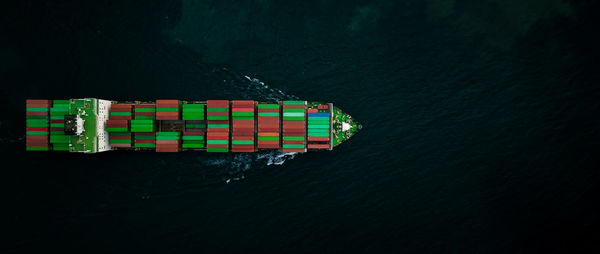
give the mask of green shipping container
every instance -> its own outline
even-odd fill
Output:
[[[228,140],[207,140],[207,144],[228,144]]]
[[[139,148],[155,148],[156,146],[156,144],[152,143],[136,143],[135,142],[134,147]]]
[[[228,148],[207,148],[207,152],[228,152]]]
[[[204,136],[183,136],[183,140],[185,141],[190,140],[204,140]]]
[[[272,116],[276,117],[279,116],[279,113],[275,112],[259,112],[258,115],[259,117],[264,116]]]
[[[157,112],[177,112],[180,110],[177,108],[157,108]]]
[[[275,141],[279,140],[279,136],[258,136],[258,140],[271,141]]]
[[[232,144],[235,145],[250,145],[254,144],[254,141],[250,140],[232,140]]]
[[[195,144],[185,143],[181,146],[184,148],[204,148],[204,144]]]
[[[135,112],[154,112],[157,110],[154,108],[135,108],[135,110],[134,108]]]
[[[111,111],[110,116],[130,116],[133,114],[130,112],[112,112]]]
[[[229,109],[227,108],[207,108],[207,112],[229,112]]]
[[[284,136],[283,139],[285,141],[301,141],[305,140],[304,136]]]
[[[105,129],[107,130],[105,131],[110,132],[128,132],[128,128],[118,128],[110,127]]]
[[[49,147],[33,147],[27,146],[26,149],[26,151],[49,151]]]
[[[283,104],[286,105],[304,105],[305,103],[305,101],[283,101]]]
[[[110,139],[110,143],[131,143],[131,139]]]
[[[306,147],[302,144],[285,144],[284,143],[283,148],[296,149],[303,149]]]
[[[261,109],[275,109],[279,108],[279,105],[277,104],[258,104],[258,108]]]
[[[283,117],[283,121],[303,121],[306,119],[303,117]]]
[[[48,108],[35,108],[29,107],[31,108],[26,108],[26,111],[31,112],[47,112],[49,111]]]
[[[228,116],[207,116],[207,120],[228,120]]]

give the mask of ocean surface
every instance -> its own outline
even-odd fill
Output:
[[[0,26],[0,149],[2,161],[2,253],[140,253],[268,253],[598,253],[600,249],[600,159],[599,18],[597,1],[529,0],[278,1],[265,0],[97,1],[23,1],[3,2]],[[110,152],[93,155],[25,152],[25,98],[60,99],[90,97],[117,100],[140,99],[241,99],[270,100],[299,99],[332,102],[357,119],[365,128],[333,151],[298,154],[267,153],[241,154]]]

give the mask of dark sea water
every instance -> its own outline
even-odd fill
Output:
[[[0,125],[3,197],[1,253],[56,253],[119,252],[178,253],[182,252],[305,253],[597,253],[600,249],[600,212],[597,207],[600,182],[600,116],[598,10],[596,1],[527,0],[281,1],[191,1],[25,1],[3,4],[0,26],[0,91],[2,102]],[[136,99],[238,99],[277,100],[297,98],[332,102],[364,124],[363,130],[333,151],[292,155],[269,153],[247,155],[194,153],[164,154],[133,152],[111,152],[92,155],[57,153],[24,153],[25,98],[58,99],[92,97],[117,100]]]

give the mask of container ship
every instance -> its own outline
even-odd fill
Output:
[[[273,102],[262,102],[250,100],[217,100],[195,101],[173,100],[139,101],[114,101],[92,98],[52,100],[26,99],[26,151],[61,151],[91,153],[120,150],[167,152],[194,151],[219,152],[254,152],[264,150],[278,150],[284,152],[301,152],[325,150],[331,150],[354,135],[362,126],[349,115],[345,113],[331,103],[311,102],[296,100]]]

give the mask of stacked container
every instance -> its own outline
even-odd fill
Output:
[[[197,149],[206,147],[205,146],[205,140],[204,136],[205,134],[204,132],[186,131],[183,135],[183,143],[182,147],[185,148],[193,148]]]
[[[134,147],[139,148],[155,148],[155,120],[135,120],[130,120],[131,132],[134,132]]]
[[[177,152],[179,151],[180,143],[180,132],[156,132],[156,152]]]
[[[106,123],[106,131],[109,132],[110,136],[109,140],[111,147],[129,148],[132,147],[132,135],[131,135],[129,122],[133,117],[132,110],[133,112],[133,104],[112,104],[110,109],[109,118]]]
[[[276,149],[280,147],[280,106],[277,104],[258,104],[258,143],[257,148],[270,149]]]
[[[132,113],[133,105],[131,104],[112,104],[110,110],[110,118],[108,119],[117,120],[130,120],[134,117],[132,117]]]
[[[134,133],[134,147],[137,148],[155,148],[156,146],[156,137],[155,132],[138,132]]]
[[[155,120],[156,116],[156,105],[154,104],[137,104],[133,106],[135,107],[134,111],[135,119],[138,120]]]
[[[183,120],[205,120],[204,116],[205,112],[204,107],[205,109],[205,104],[183,104]]]
[[[179,120],[179,113],[180,101],[178,100],[157,100],[156,103],[156,120]]]
[[[208,122],[207,135],[207,152],[228,152],[229,142],[229,101],[225,100],[207,100],[207,118]]]
[[[232,147],[232,152],[254,152],[254,144],[255,126],[254,119],[255,101],[232,101],[232,118],[233,122],[232,141],[231,140]]]
[[[330,137],[330,116],[328,110],[328,105],[318,105],[316,109],[308,109],[308,140],[309,144],[306,146],[310,149],[329,149],[330,147],[329,143]]]
[[[124,147],[126,148],[131,147],[131,134],[129,131],[129,120],[114,120],[110,119],[106,121],[106,131],[110,134],[110,139],[109,139],[111,147]]]
[[[306,134],[305,117],[305,113],[306,101],[283,101],[283,152],[305,152],[305,138]]]
[[[58,151],[69,151],[70,136],[65,135],[64,123],[65,125],[65,115],[70,114],[70,110],[71,100],[54,100],[52,108],[50,110],[50,142],[53,146],[53,150]]]
[[[48,117],[48,111],[52,104],[50,100],[26,100],[26,151],[49,151],[48,134],[49,134],[48,129],[49,120]]]

